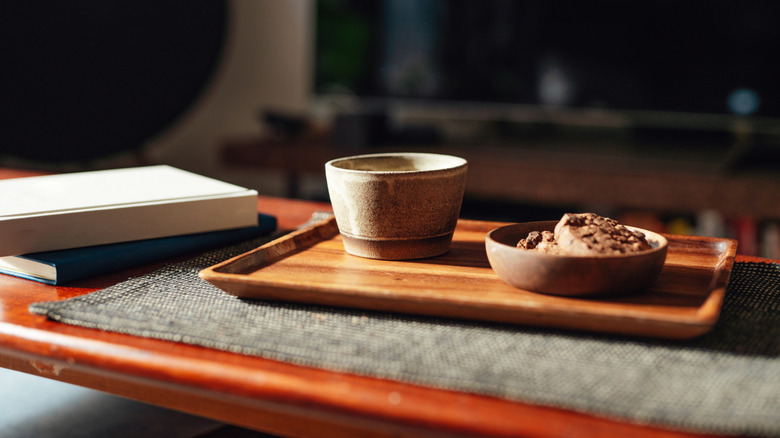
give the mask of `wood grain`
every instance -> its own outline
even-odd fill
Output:
[[[388,261],[356,257],[346,253],[334,220],[328,219],[309,228],[284,237],[245,254],[206,269],[200,273],[201,277],[231,294],[245,298],[259,298],[508,323],[645,336],[683,339],[698,336],[709,330],[717,320],[727,281],[736,252],[736,242],[726,239],[668,236],[670,244],[666,263],[655,284],[643,292],[617,297],[587,299],[546,295],[516,288],[502,281],[491,268],[485,252],[485,235],[503,223],[461,220],[456,229],[451,249],[447,254],[429,259],[406,261]]]
[[[0,366],[95,389],[134,399],[284,436],[303,437],[416,436],[561,437],[676,437],[715,436],[632,423],[559,409],[352,375],[182,344],[60,324],[29,313],[26,308],[34,302],[66,299],[84,294],[148,272],[160,266],[155,264],[118,272],[65,286],[51,286],[0,274]],[[314,211],[328,209],[326,204],[259,197],[258,209],[276,215],[281,228],[291,229],[307,220]],[[0,169],[0,178],[30,176],[41,173]]]

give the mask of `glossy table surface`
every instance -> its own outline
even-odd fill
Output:
[[[304,437],[351,436],[509,436],[549,437],[568,436],[588,437],[607,436],[701,436],[683,432],[630,423],[484,396],[448,391],[306,367],[183,344],[82,328],[54,322],[27,312],[30,303],[64,299],[88,293],[160,267],[155,265],[123,271],[65,286],[51,286],[0,274],[0,366],[103,391],[157,405],[279,435]],[[259,211],[277,216],[280,229],[291,229],[306,221],[313,212],[330,209],[328,204],[260,196],[258,202]],[[35,173],[0,169],[0,178],[31,176]],[[757,259],[738,257],[743,261]]]

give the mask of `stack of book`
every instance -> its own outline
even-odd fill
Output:
[[[275,217],[257,213],[257,192],[252,190],[164,165],[160,165],[0,180],[0,272],[50,284],[61,284],[112,271],[241,241],[269,233],[277,227]]]

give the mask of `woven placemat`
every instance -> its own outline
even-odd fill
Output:
[[[709,334],[692,341],[661,341],[492,324],[294,304],[237,299],[200,279],[197,271],[259,246],[269,239],[258,239],[211,252],[93,293],[66,300],[32,304],[30,311],[64,323],[192,344],[315,367],[500,397],[661,426],[716,433],[780,436],[780,264],[735,263],[720,320]]]

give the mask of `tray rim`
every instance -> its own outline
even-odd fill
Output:
[[[337,284],[313,287],[307,283],[293,280],[281,282],[234,272],[224,272],[228,267],[238,271],[243,260],[251,260],[258,252],[267,257],[263,263],[251,262],[249,267],[267,266],[298,252],[305,251],[318,243],[335,238],[339,234],[335,219],[331,216],[284,235],[256,248],[201,270],[198,276],[232,296],[338,307],[344,308],[344,304],[332,304],[333,297],[348,297],[371,302],[347,306],[356,309],[459,319],[540,327],[571,329],[585,331],[660,338],[689,339],[702,335],[711,329],[719,317],[736,255],[737,242],[733,239],[660,233],[676,246],[678,242],[717,245],[722,248],[718,254],[719,259],[711,283],[711,287],[694,314],[666,314],[663,319],[645,320],[644,325],[659,329],[650,334],[632,330],[624,331],[612,329],[602,330],[557,324],[527,323],[490,318],[476,318],[416,310],[393,310],[381,305],[388,297],[378,297],[376,293],[357,286],[348,286]],[[610,321],[606,326],[619,326],[620,322],[641,321],[647,313],[626,309],[621,313],[589,312],[577,307],[576,311],[593,317],[606,315]],[[514,223],[459,219],[458,227],[486,227],[490,230]],[[266,288],[262,296],[250,295],[236,292],[236,288]],[[543,295],[545,300],[561,300],[561,304],[582,299],[574,297],[560,297]],[[313,300],[297,299],[299,293],[320,295]],[[551,314],[549,302],[547,308],[538,314],[544,317]],[[437,302],[457,306],[454,299]],[[522,308],[526,314],[534,315],[534,308]],[[405,299],[415,302],[413,293],[404,295]],[[418,298],[417,303],[431,302],[430,298]],[[480,307],[497,309],[496,305],[487,304]],[[289,298],[289,292],[296,292],[296,299]],[[566,309],[560,308],[553,312],[566,312]],[[473,309],[474,303],[466,303]]]

